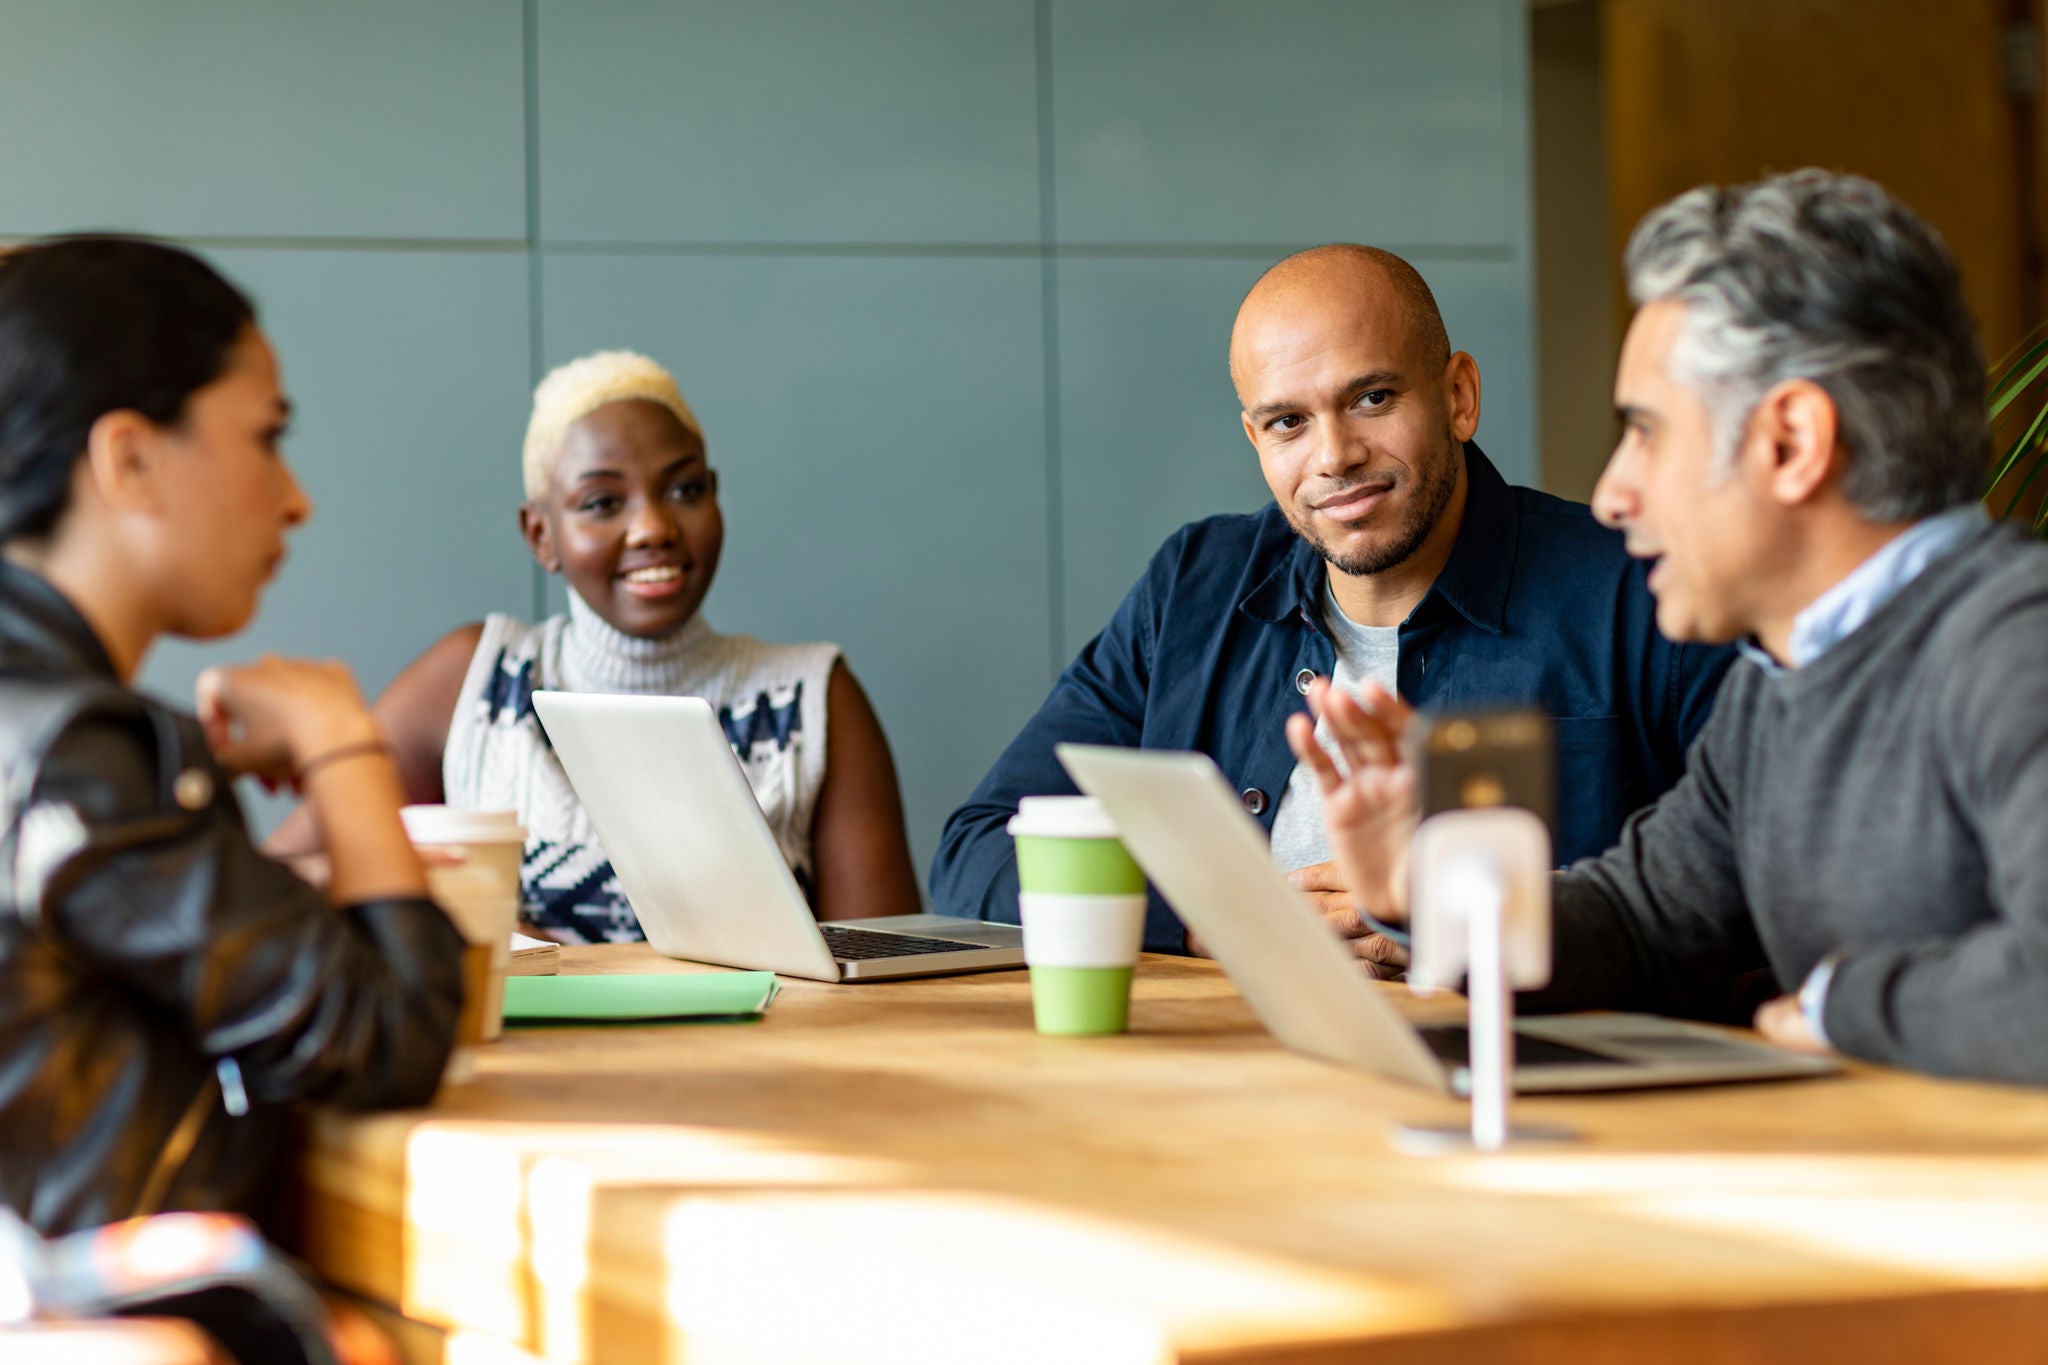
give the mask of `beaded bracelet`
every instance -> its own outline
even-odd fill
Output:
[[[297,782],[302,785],[315,772],[322,767],[357,756],[373,753],[381,753],[389,756],[390,751],[388,745],[380,739],[362,741],[337,747],[316,756],[299,767],[294,775]]]

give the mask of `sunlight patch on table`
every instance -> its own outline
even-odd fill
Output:
[[[590,1209],[595,1191],[613,1186],[666,1185],[681,1189],[845,1188],[900,1182],[904,1173],[895,1163],[808,1152],[760,1133],[681,1126],[457,1122],[420,1124],[406,1144],[404,1313],[428,1322],[464,1327],[573,1359],[587,1337]]]
[[[1439,1171],[1449,1183],[1496,1192],[1595,1201],[1625,1215],[1811,1251],[1830,1259],[1924,1274],[1945,1282],[1986,1285],[2035,1280],[2048,1273],[2048,1161],[2035,1158],[1787,1155],[1635,1156],[1592,1154],[1511,1156],[1466,1161]]]
[[[1291,1339],[1332,1340],[1437,1325],[1453,1316],[1438,1295],[1405,1284],[1367,1281],[1284,1259],[1238,1252],[1095,1218],[984,1196],[930,1190],[785,1196],[676,1198],[663,1226],[667,1358],[705,1365],[756,1358],[913,1365],[971,1359],[986,1365],[1051,1361],[1074,1365],[1144,1365],[1173,1361],[1184,1348],[1256,1342],[1282,1327]]]

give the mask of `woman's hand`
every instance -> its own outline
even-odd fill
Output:
[[[1413,718],[1413,710],[1376,684],[1368,684],[1361,698],[1353,698],[1319,677],[1308,690],[1309,705],[1327,724],[1343,762],[1343,769],[1316,741],[1314,723],[1305,715],[1290,716],[1286,734],[1297,759],[1314,771],[1320,790],[1330,846],[1341,880],[1359,906],[1383,921],[1402,922],[1408,914],[1407,867],[1409,844],[1418,822],[1416,772],[1404,761],[1401,742]]]
[[[248,665],[207,669],[197,683],[197,710],[218,761],[231,772],[255,775],[273,787],[284,784],[302,787],[329,860],[328,896],[340,905],[386,897],[423,895],[427,889],[423,869],[406,835],[399,814],[405,795],[386,745],[349,672],[341,664],[265,656]]]
[[[231,773],[253,775],[272,787],[288,784],[311,763],[341,748],[378,743],[380,734],[349,671],[341,664],[265,656],[247,665],[208,668],[198,678],[195,706],[217,760]]]

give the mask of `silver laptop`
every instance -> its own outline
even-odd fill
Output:
[[[671,957],[826,981],[844,981],[949,974],[1019,966],[1024,960],[1018,927],[923,913],[823,924],[816,922],[780,851],[713,708],[699,697],[625,696],[539,691],[532,698],[539,717],[652,947]]]
[[[1206,755],[1062,744],[1057,755],[1083,791],[1104,802],[1135,860],[1231,978],[1257,1015],[1283,1044],[1298,1051],[1462,1096],[1470,1090],[1464,1026],[1410,1023],[1363,971],[1312,906],[1274,867],[1265,833],[1243,809],[1237,793]],[[1702,1026],[1644,1015],[1588,1014],[1517,1021],[1513,1086],[1520,1092],[1583,1091],[1809,1076],[1838,1070],[1832,1061],[1742,1040]]]

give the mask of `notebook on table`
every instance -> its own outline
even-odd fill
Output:
[[[765,1012],[778,990],[775,977],[768,972],[646,973],[642,974],[541,976],[507,979],[504,1012],[508,1023],[645,1021],[679,1019],[729,1019],[755,1017]]]

